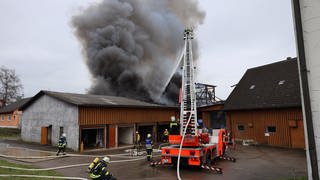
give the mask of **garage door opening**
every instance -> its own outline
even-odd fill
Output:
[[[81,135],[82,133],[82,139],[84,146],[85,149],[92,149],[99,148],[103,148],[105,147],[104,140],[104,130],[103,128],[95,129],[85,128],[87,129],[82,129]]]
[[[144,143],[146,138],[147,138],[147,134],[149,134],[153,135],[153,126],[151,125],[147,126],[140,126],[139,125],[138,130],[141,136],[141,142]]]
[[[134,129],[132,125],[131,127],[118,127],[118,146],[132,145],[133,143],[133,137],[134,131],[133,133]]]

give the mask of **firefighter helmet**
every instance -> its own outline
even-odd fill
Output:
[[[171,121],[173,122],[177,121],[175,119],[175,116],[171,116]]]
[[[147,134],[147,138],[151,138],[151,134]]]
[[[110,158],[106,156],[107,157],[105,157],[101,160],[108,164],[110,162]]]

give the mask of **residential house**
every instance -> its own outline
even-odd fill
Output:
[[[226,101],[224,108],[227,116],[227,126],[231,128],[234,135],[237,140],[252,140],[260,144],[264,144],[272,146],[295,148],[305,148],[304,135],[304,127],[303,122],[301,102],[297,58],[287,58],[289,59],[270,64],[248,69],[243,76]]]

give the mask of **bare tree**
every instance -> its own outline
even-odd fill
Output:
[[[4,106],[15,101],[21,99],[23,96],[23,92],[22,94],[23,87],[21,83],[20,79],[17,74],[16,76],[15,70],[9,69],[3,66],[0,69],[0,100]]]

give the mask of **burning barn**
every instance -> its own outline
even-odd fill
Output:
[[[24,108],[22,127],[22,139],[26,141],[40,142],[44,144],[56,144],[57,139],[62,132],[67,133],[68,146],[77,151],[82,141],[86,147],[114,147],[124,144],[132,144],[133,140],[132,133],[138,129],[142,133],[142,140],[146,133],[152,133],[155,140],[159,139],[160,131],[166,128],[171,116],[177,116],[178,108],[172,106],[178,101],[181,78],[179,70],[180,58],[176,58],[181,54],[183,46],[181,39],[181,34],[186,26],[191,26],[195,28],[203,21],[205,13],[198,8],[198,2],[193,0],[185,0],[182,7],[180,1],[168,1],[164,0],[152,1],[128,0],[104,0],[85,8],[72,18],[72,24],[76,35],[81,43],[84,59],[93,80],[88,92],[90,95],[40,91]],[[192,49],[195,61],[198,56],[198,47],[195,39]]]
[[[148,132],[153,135],[155,141],[160,138],[159,135],[170,122],[170,117],[178,114],[178,107],[163,106],[121,97],[66,93],[46,91],[41,91],[36,95],[26,104],[22,107],[23,111],[22,117],[21,136],[24,141],[56,145],[59,137],[63,133],[67,134],[68,147],[78,151],[82,141],[84,144],[85,149],[98,148],[104,148],[117,147],[123,145],[132,145],[134,141],[134,132],[139,131],[144,139]]]

